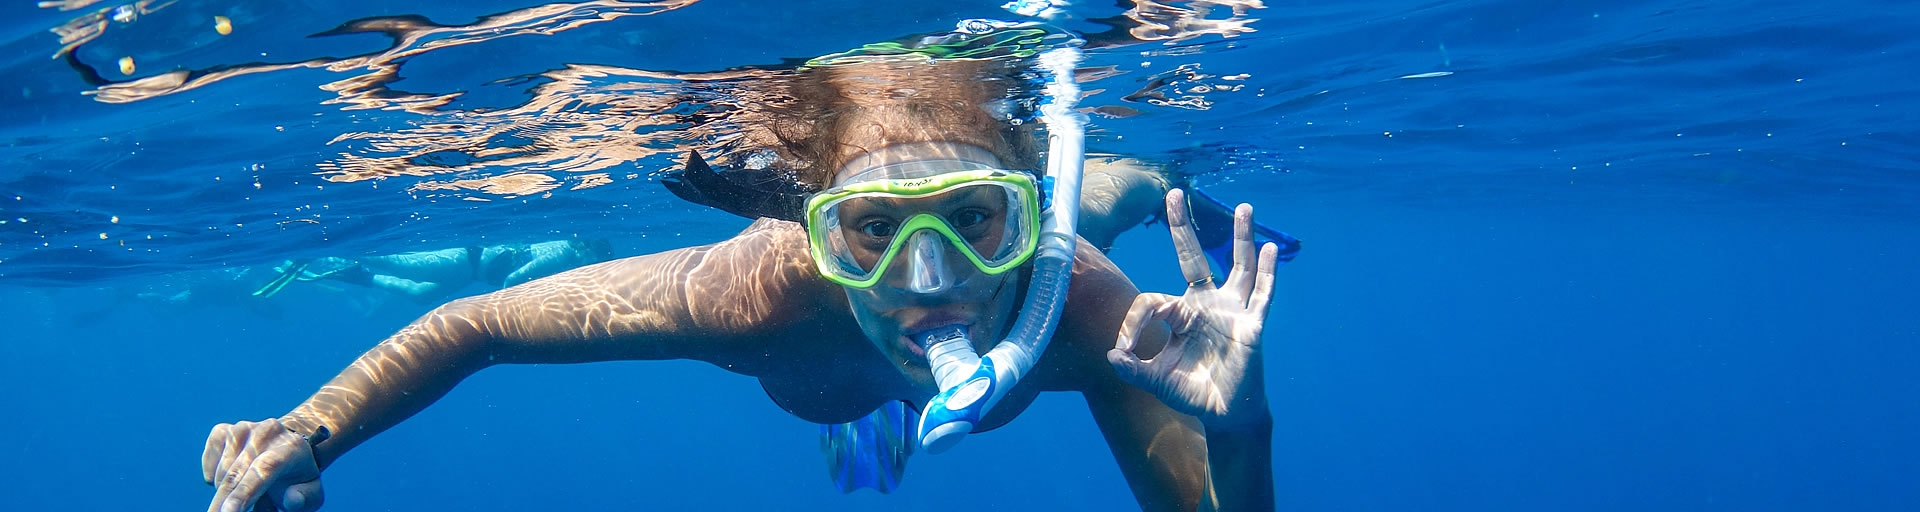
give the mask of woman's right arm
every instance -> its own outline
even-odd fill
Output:
[[[253,468],[254,463],[281,464],[274,459],[296,459],[253,444],[288,444],[285,435],[317,440],[324,427],[325,440],[311,444],[311,460],[322,469],[353,447],[429,406],[464,378],[489,365],[504,363],[566,363],[642,359],[700,359],[752,374],[757,336],[815,311],[780,298],[812,295],[807,287],[821,287],[804,253],[804,234],[795,224],[762,220],[728,241],[584,267],[490,294],[455,301],[434,310],[368,351],[301,405],[275,422],[217,426],[209,440],[202,470],[218,490],[211,510],[219,510],[225,497],[245,505],[278,484],[283,468]],[[287,432],[252,432],[246,426],[269,425]]]

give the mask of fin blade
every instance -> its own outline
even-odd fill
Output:
[[[888,403],[861,419],[848,423],[821,426],[823,451],[828,455],[829,473],[838,489],[844,493],[851,493],[861,488],[871,488],[885,495],[898,487],[904,474],[906,463],[918,442],[914,434],[918,415],[901,401]]]

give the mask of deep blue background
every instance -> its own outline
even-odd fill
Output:
[[[1211,112],[1144,108],[1142,117],[1102,121],[1094,144],[1226,169],[1199,181],[1218,197],[1254,203],[1261,220],[1307,239],[1306,252],[1282,270],[1267,338],[1280,506],[1308,510],[1911,510],[1920,507],[1920,410],[1913,398],[1920,389],[1920,196],[1917,192],[1912,5],[1664,2],[1560,3],[1488,2],[1268,5],[1242,47],[1201,55],[1209,71],[1250,73],[1267,94],[1228,96]],[[225,201],[209,177],[269,161],[268,184],[305,180],[341,125],[320,123],[278,139],[260,133],[328,110],[312,86],[339,78],[312,72],[266,75],[135,105],[97,105],[50,55],[57,44],[41,30],[71,16],[11,6],[6,29],[0,217],[32,219],[0,226],[0,440],[0,510],[194,509],[211,495],[196,471],[202,439],[214,423],[281,415],[358,354],[429,307],[298,290],[268,306],[238,301],[162,307],[125,298],[166,271],[268,263],[278,254],[412,250],[477,232],[530,239],[574,232],[611,234],[623,255],[718,240],[741,223],[671,201],[644,179],[520,204],[427,203],[361,186],[285,187]],[[345,457],[326,474],[329,510],[517,510],[555,508],[794,510],[1128,509],[1133,501],[1077,396],[1048,395],[1018,421],[943,456],[917,456],[895,495],[840,495],[828,484],[814,426],[781,414],[752,382],[694,362],[493,368],[472,378],[435,406]],[[657,69],[710,69],[812,55],[997,13],[992,2],[947,7],[706,2],[681,11],[489,47],[514,70],[459,73],[480,51],[412,68],[409,86],[450,89],[562,62],[594,62]],[[432,211],[433,217],[325,239],[294,230],[204,232],[267,206],[318,200],[355,214]],[[304,35],[365,14],[420,12],[455,21],[524,4],[357,7],[302,5],[255,14]],[[1181,286],[1163,229],[1130,231],[1113,254],[1146,289]],[[106,212],[178,238],[127,257],[97,240]],[[784,41],[794,9],[826,12],[833,25]],[[677,51],[640,52],[599,43],[626,33],[661,34],[647,40]],[[1102,58],[1164,70],[1176,56],[1134,56],[1138,48]],[[213,98],[254,99],[268,107],[227,109],[186,101]],[[180,12],[219,12],[230,4],[184,3]],[[189,202],[158,190],[213,190]],[[1436,70],[1452,77],[1393,80]],[[200,43],[211,63],[222,46]]]

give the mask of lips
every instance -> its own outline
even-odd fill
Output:
[[[915,357],[922,360],[926,358],[926,349],[904,335],[898,337],[898,343],[904,351]]]
[[[969,324],[966,318],[961,315],[943,311],[929,311],[929,313],[917,320],[903,325],[903,333],[909,334],[922,332],[928,330],[949,325],[960,324]]]
[[[951,312],[937,310],[933,310],[915,321],[903,323],[899,342],[914,356],[924,358],[926,354],[926,347],[921,346],[917,340],[912,339],[912,335],[936,328],[954,325],[970,326],[971,322],[965,316]]]

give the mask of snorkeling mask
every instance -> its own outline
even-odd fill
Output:
[[[812,255],[822,276],[849,288],[869,288],[877,284],[905,247],[921,262],[943,262],[942,240],[986,275],[999,275],[1028,261],[1036,251],[1040,227],[1041,193],[1031,173],[987,168],[975,163],[974,169],[953,171],[913,161],[914,168],[883,167],[862,173],[846,184],[814,195],[807,203],[805,217]],[[931,292],[943,288],[940,277],[917,271],[912,282],[916,292]]]

